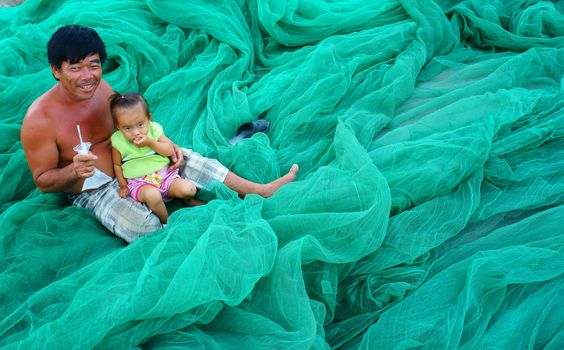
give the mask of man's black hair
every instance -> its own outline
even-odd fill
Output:
[[[78,25],[67,25],[58,29],[52,36],[47,45],[47,52],[49,64],[58,69],[61,68],[62,62],[67,61],[71,64],[77,63],[88,56],[92,54],[98,53],[102,64],[106,61],[107,55],[104,43],[98,34],[94,29]]]

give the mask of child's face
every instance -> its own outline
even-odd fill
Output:
[[[141,136],[147,135],[150,118],[146,113],[142,105],[139,104],[134,106],[126,108],[117,108],[115,111],[117,124],[117,128],[125,135],[128,140],[132,142],[141,138]]]

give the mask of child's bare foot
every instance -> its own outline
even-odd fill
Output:
[[[281,177],[269,183],[264,185],[263,190],[259,194],[264,197],[267,198],[273,195],[278,189],[287,184],[294,181],[298,172],[299,168],[297,164],[293,164],[288,173]]]

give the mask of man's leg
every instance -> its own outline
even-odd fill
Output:
[[[181,178],[185,178],[193,182],[197,188],[206,188],[207,184],[214,180],[222,182],[228,187],[235,191],[242,197],[248,194],[258,194],[264,197],[270,197],[282,186],[295,180],[297,173],[299,169],[297,164],[293,165],[288,173],[281,177],[267,184],[259,184],[243,178],[232,172],[216,160],[204,157],[199,154],[188,149],[182,149],[185,159],[186,165],[181,174]]]
[[[263,197],[267,198],[271,196],[281,187],[295,180],[296,179],[296,175],[299,169],[297,164],[294,164],[288,173],[281,177],[267,184],[259,184],[243,178],[230,171],[227,174],[224,181],[225,185],[238,193],[242,197],[248,194],[257,194]]]
[[[145,205],[136,201],[130,197],[125,198],[121,198],[118,193],[119,185],[115,179],[111,183],[91,192],[85,192],[76,197],[72,203],[73,205],[85,208],[90,210],[102,225],[114,234],[128,242],[130,242],[142,236],[160,229],[163,227],[158,217],[151,212]]]

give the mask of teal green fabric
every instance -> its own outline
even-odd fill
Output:
[[[244,0],[138,1],[27,0],[20,6],[0,9],[0,348],[7,349],[564,349],[564,7],[563,1],[510,0]],[[193,208],[175,207],[166,228],[127,245],[107,232],[86,210],[69,206],[64,194],[42,194],[35,188],[18,138],[22,120],[30,103],[55,83],[46,60],[46,42],[59,26],[74,23],[95,27],[106,43],[109,57],[104,66],[104,77],[117,91],[140,91],[147,97],[155,119],[174,142],[220,161],[239,175],[258,182],[269,182],[299,163],[298,179],[267,199],[252,194],[243,199],[221,184],[208,194],[209,204]],[[260,118],[270,121],[270,129],[230,146],[229,141],[240,125]]]
[[[123,174],[125,178],[134,178],[150,174],[160,169],[169,164],[169,159],[154,152],[149,146],[138,147],[128,140],[121,131],[117,130],[111,136],[112,147],[116,149],[120,154],[123,160],[127,160],[122,164]],[[147,136],[157,141],[163,134],[163,129],[161,125],[155,122],[148,123],[148,131]]]

